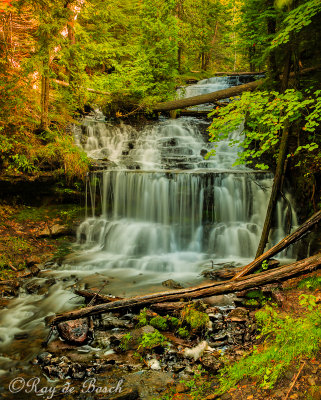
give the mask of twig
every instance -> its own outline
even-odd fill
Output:
[[[306,360],[301,366],[295,378],[292,383],[286,396],[284,400],[287,400],[289,396],[289,395],[293,388],[302,370],[306,363]]]

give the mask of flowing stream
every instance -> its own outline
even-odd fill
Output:
[[[150,292],[161,289],[162,280],[175,279],[185,286],[194,284],[202,279],[200,273],[205,269],[230,263],[245,264],[254,257],[262,229],[272,184],[272,175],[244,167],[232,167],[239,149],[230,146],[232,140],[242,136],[242,127],[231,133],[229,139],[218,144],[216,156],[205,161],[204,156],[213,146],[208,140],[206,120],[189,117],[174,119],[163,118],[156,122],[150,122],[139,128],[123,124],[113,125],[106,122],[102,114],[96,113],[95,117],[86,117],[81,126],[75,126],[75,140],[100,166],[100,170],[89,175],[87,185],[87,216],[78,228],[75,252],[66,260],[64,265],[53,272],[44,271],[34,280],[48,286],[42,293],[32,295],[23,293],[0,312],[0,369],[4,374],[10,367],[12,374],[22,361],[30,360],[37,352],[46,335],[44,317],[51,314],[73,308],[83,301],[72,292],[73,285],[99,288],[105,285],[107,292],[118,296]],[[294,227],[297,223],[290,196],[287,192],[287,200],[279,201],[270,240],[270,246],[283,237],[289,220]],[[186,97],[222,89],[245,82],[249,77],[221,77],[208,79],[188,87],[184,93]],[[282,258],[293,258],[290,248],[289,254],[281,254]]]

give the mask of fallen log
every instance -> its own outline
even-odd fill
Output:
[[[264,79],[260,79],[246,84],[236,86],[210,93],[191,97],[183,99],[168,101],[161,103],[156,104],[153,108],[154,111],[169,111],[179,109],[183,109],[187,107],[208,103],[212,103],[219,100],[232,97],[237,96],[246,91],[253,91],[260,85],[264,82]],[[299,71],[299,75],[304,75],[314,71],[320,67],[311,67]],[[294,73],[290,73],[290,76],[294,76]]]
[[[217,72],[213,73],[213,76],[252,76],[261,75],[265,74],[265,71],[257,72]]]
[[[283,266],[278,268],[247,276],[237,281],[230,281],[219,283],[215,283],[188,288],[135,297],[79,309],[59,314],[48,318],[47,320],[51,325],[55,325],[62,321],[77,319],[87,316],[129,309],[130,308],[142,308],[157,303],[161,303],[169,301],[175,301],[183,299],[188,300],[235,292],[247,289],[254,287],[276,282],[293,277],[297,275],[309,272],[321,266],[321,253],[316,255],[289,265]]]
[[[292,244],[298,240],[309,230],[316,224],[321,220],[321,210],[312,216],[299,227],[292,233],[287,236],[274,246],[258,257],[253,261],[247,265],[238,272],[232,280],[238,279],[246,275],[250,272],[254,271],[263,261],[273,256],[286,248],[291,244]]]
[[[78,289],[74,292],[78,295],[85,298],[90,301],[94,298],[95,298],[95,301],[104,303],[121,300],[124,298],[121,298],[109,295],[103,295],[94,291],[90,290],[82,290]]]
[[[208,103],[212,103],[219,100],[239,95],[245,91],[251,91],[257,88],[265,80],[261,79],[256,81],[241,85],[232,87],[207,94],[200,95],[178,100],[169,101],[162,103],[156,104],[153,108],[154,111],[169,111],[177,109],[183,109],[187,107]]]

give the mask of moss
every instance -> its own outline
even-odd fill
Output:
[[[152,318],[149,322],[150,325],[157,329],[164,331],[168,329],[167,319],[163,317],[159,316]]]
[[[148,324],[147,310],[145,307],[142,311],[141,309],[140,315],[139,313],[137,327],[141,327],[144,326]]]
[[[178,329],[176,333],[177,333],[178,336],[182,338],[186,338],[189,337],[190,334],[186,327],[182,327]]]
[[[205,328],[209,323],[209,317],[205,312],[201,311],[200,310],[200,309],[204,309],[204,306],[200,303],[193,303],[189,304],[182,310],[181,315],[181,320],[187,324],[193,331],[198,331]]]
[[[161,346],[161,347],[165,347],[167,344],[166,338],[156,329],[153,333],[147,333],[143,334],[139,342],[138,351],[140,351],[144,352],[145,350],[149,350],[153,348]]]

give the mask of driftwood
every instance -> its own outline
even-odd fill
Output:
[[[161,303],[169,301],[186,300],[230,293],[252,288],[257,286],[261,286],[270,283],[276,282],[293,277],[300,274],[309,272],[321,266],[321,253],[316,255],[289,265],[283,266],[269,271],[265,271],[260,273],[247,276],[235,281],[230,281],[219,283],[215,283],[188,288],[135,297],[84,308],[59,314],[47,320],[52,326],[62,321],[76,319],[92,315],[96,315],[113,311],[125,310],[131,308],[142,308],[157,303]]]
[[[270,258],[298,240],[308,231],[316,224],[321,220],[321,210],[312,216],[306,221],[298,228],[294,232],[287,236],[274,246],[242,269],[241,271],[237,273],[233,279],[238,279],[246,275],[254,270],[266,259]]]

